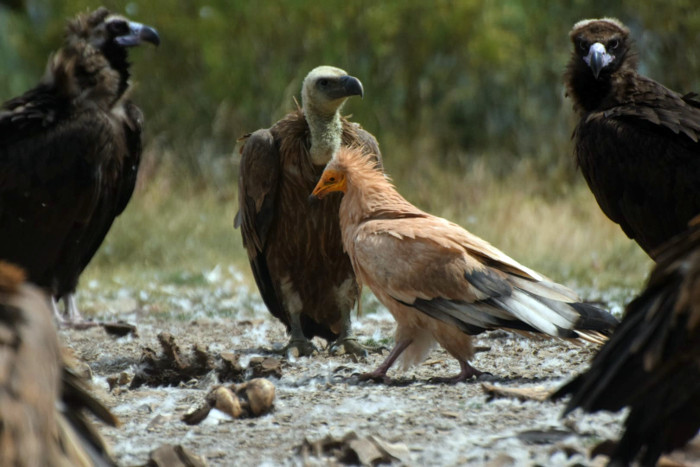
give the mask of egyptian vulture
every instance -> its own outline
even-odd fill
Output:
[[[61,353],[48,298],[42,290],[24,281],[24,271],[14,266],[0,261],[0,466],[63,466],[114,465],[102,440],[85,413],[90,412],[106,423],[116,426],[117,420],[101,403],[88,393],[80,378],[66,366]]]
[[[603,410],[618,411],[627,405],[630,410],[625,422],[625,430],[611,457],[611,465],[628,465],[634,461],[653,467],[661,454],[682,446],[700,430],[700,227],[698,219],[693,227],[673,239],[659,251],[656,264],[643,292],[627,306],[624,318],[609,340],[595,357],[588,371],[574,379],[555,394],[554,399],[572,393],[564,414],[579,407],[588,412]]]
[[[69,319],[76,322],[79,318],[73,297],[80,275],[98,249],[115,219],[125,208],[134,190],[141,153],[142,112],[126,97],[129,86],[129,66],[126,49],[146,41],[158,45],[159,38],[155,30],[100,8],[89,14],[82,14],[69,22],[63,47],[50,57],[45,74],[37,86],[20,96],[5,102],[0,109],[0,258],[21,265],[27,272],[30,280],[47,290],[56,299],[65,299]]]
[[[310,355],[316,350],[309,338],[316,336],[335,342],[331,351],[364,354],[364,350],[354,339],[351,328],[351,310],[358,299],[359,291],[350,260],[343,250],[338,218],[339,197],[332,197],[321,203],[309,204],[308,198],[326,164],[341,145],[355,145],[367,148],[381,161],[377,142],[372,135],[340,115],[341,107],[349,96],[363,96],[362,83],[339,68],[321,66],[312,70],[304,79],[302,87],[302,109],[291,112],[269,129],[261,129],[246,137],[241,152],[239,179],[239,208],[234,225],[241,228],[242,238],[257,286],[268,310],[286,325],[291,338],[285,350],[300,355]]]
[[[340,208],[340,222],[344,247],[350,257],[359,283],[368,286],[393,315],[397,323],[395,345],[386,360],[373,372],[362,377],[386,381],[386,372],[400,355],[403,359],[404,367],[421,362],[436,341],[459,361],[461,372],[449,381],[460,381],[482,374],[468,363],[474,354],[470,336],[492,329],[506,329],[526,334],[541,333],[560,338],[580,338],[600,343],[617,322],[613,316],[589,304],[581,303],[573,291],[548,279],[518,263],[488,243],[455,224],[421,211],[404,199],[385,176],[377,170],[371,156],[363,153],[362,148],[342,148],[326,168],[311,196],[321,198],[339,191],[344,193]]]
[[[580,119],[574,131],[575,157],[580,169],[603,212],[615,222],[653,258],[657,247],[685,229],[690,219],[700,212],[700,103],[691,95],[683,96],[638,73],[637,68],[638,57],[628,29],[616,19],[580,20],[569,33],[574,48],[565,75],[567,92]]]

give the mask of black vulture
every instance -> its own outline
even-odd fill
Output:
[[[44,288],[56,299],[65,299],[69,317],[75,321],[78,317],[73,297],[80,275],[100,246],[116,217],[123,212],[134,190],[141,154],[142,112],[128,99],[129,79],[128,48],[146,41],[158,45],[159,37],[153,28],[130,21],[102,7],[93,12],[81,15],[69,22],[63,47],[50,57],[45,74],[38,85],[24,94],[6,102],[0,108],[0,258],[22,266],[27,272],[30,280]]]
[[[657,262],[642,293],[627,306],[625,316],[610,339],[594,358],[589,370],[558,390],[554,397],[573,394],[565,410],[565,414],[578,407],[588,412],[603,410],[617,411],[628,405],[630,411],[625,423],[625,432],[611,455],[611,465],[627,465],[637,460],[643,465],[653,466],[661,454],[682,446],[700,430],[700,226],[697,222],[692,228],[675,237],[657,252]]]
[[[574,132],[576,161],[603,212],[616,223],[652,257],[656,258],[655,249],[685,229],[688,223],[700,210],[700,103],[690,94],[683,96],[644,76],[637,72],[637,53],[628,29],[616,19],[607,19],[579,21],[569,34],[574,48],[565,75],[566,89],[580,118]]]
[[[310,204],[308,199],[326,164],[342,144],[366,147],[380,158],[377,142],[371,134],[341,116],[340,109],[348,97],[363,94],[363,87],[358,79],[335,67],[321,66],[311,70],[302,83],[302,108],[288,114],[270,128],[258,130],[247,137],[242,147],[239,180],[239,209],[234,225],[241,228],[242,237],[258,288],[269,311],[286,325],[291,336],[287,349],[302,355],[310,355],[316,350],[309,339],[316,336],[335,342],[332,351],[365,353],[352,336],[350,313],[358,298],[359,290],[349,258],[343,251],[338,215],[340,197],[333,197],[323,202]]]

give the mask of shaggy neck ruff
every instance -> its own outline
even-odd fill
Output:
[[[334,112],[329,114],[321,112],[309,105],[304,104],[304,113],[309,127],[311,138],[310,156],[312,161],[315,165],[326,165],[341,146],[342,136],[342,124],[340,116],[339,108]]]
[[[342,148],[338,153],[329,166],[346,175],[346,191],[340,206],[340,215],[341,227],[345,235],[362,222],[371,219],[386,219],[412,217],[425,214],[411,204],[400,195],[394,186],[382,171],[378,169],[375,162],[370,155],[362,154],[361,150],[355,148],[351,149]]]

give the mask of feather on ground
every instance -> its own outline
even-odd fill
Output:
[[[359,148],[341,148],[325,170],[311,196],[322,198],[338,190],[345,193],[340,206],[340,222],[344,245],[360,283],[368,286],[397,320],[396,345],[382,365],[367,377],[383,379],[390,367],[400,355],[405,366],[420,362],[436,341],[460,362],[461,372],[454,380],[459,381],[481,373],[468,363],[474,354],[470,336],[491,329],[506,329],[526,334],[541,333],[560,338],[581,338],[600,343],[617,322],[611,314],[581,302],[572,290],[548,280],[538,273],[518,263],[488,243],[455,224],[417,209],[400,195],[382,172],[377,171],[372,157]]]

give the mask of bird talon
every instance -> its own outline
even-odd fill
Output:
[[[348,338],[340,339],[331,345],[330,350],[331,355],[337,355],[335,356],[346,355],[353,355],[359,357],[367,357],[368,353],[368,350],[358,342],[357,338],[351,337],[353,338]]]
[[[383,373],[374,372],[362,373],[358,375],[358,381],[370,381],[383,384],[388,385],[392,382],[392,379]]]
[[[283,354],[294,358],[303,357],[307,357],[315,355],[318,355],[319,351],[313,343],[308,340],[304,339],[291,339],[287,345],[282,351]]]

